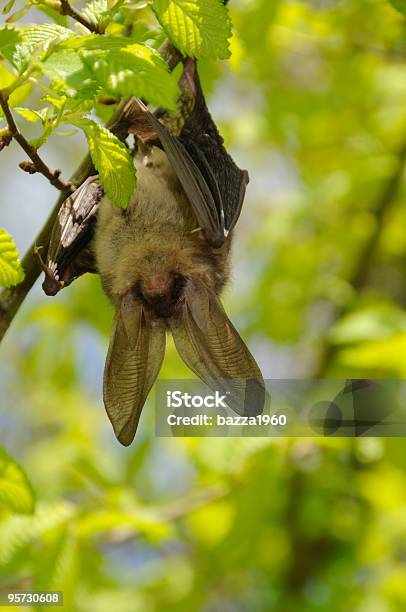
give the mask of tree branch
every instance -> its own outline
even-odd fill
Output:
[[[406,140],[400,148],[397,155],[398,161],[397,165],[393,173],[387,180],[378,196],[372,211],[375,218],[374,230],[369,237],[360,250],[358,258],[350,276],[349,282],[356,292],[360,292],[367,284],[370,271],[376,251],[384,226],[384,219],[393,205],[404,174],[406,163]],[[321,378],[325,376],[337,351],[334,346],[330,344],[326,344],[323,348],[319,359],[319,363],[314,378]],[[339,320],[347,311],[350,303],[336,310],[334,318],[335,321]]]
[[[60,170],[51,170],[43,161],[38,154],[36,149],[28,142],[19,130],[15,122],[11,111],[7,101],[7,96],[0,90],[0,104],[7,122],[10,134],[19,144],[33,162],[32,168],[34,172],[38,172],[44,175],[54,187],[63,192],[71,193],[73,190],[71,184],[68,184],[59,179]],[[27,166],[21,168],[28,172]]]
[[[76,9],[72,6],[68,0],[60,0],[60,13],[70,17],[76,21],[81,24],[89,30],[95,33],[103,34],[105,30],[98,25],[94,24],[87,19]]]
[[[52,229],[61,205],[65,199],[66,193],[60,195],[57,201],[45,224],[26,253],[22,261],[22,266],[26,275],[23,282],[16,286],[5,290],[0,294],[0,341],[1,341],[16,313],[40,274],[41,270],[38,257],[35,254],[35,248],[40,245],[47,250]],[[88,155],[83,161],[71,178],[72,182],[76,184],[81,184],[90,174],[92,170],[92,165],[90,157]]]

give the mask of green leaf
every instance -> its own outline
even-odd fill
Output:
[[[95,49],[89,49],[90,44],[81,51],[82,57],[99,83],[107,93],[122,97],[136,96],[146,99],[149,103],[171,109],[175,109],[178,90],[176,81],[173,75],[169,74],[167,65],[155,50],[137,43],[130,44],[125,40],[119,45],[118,41],[110,40],[103,44],[103,48]]]
[[[64,27],[54,24],[44,24],[26,28],[8,27],[0,29],[0,52],[21,74],[25,69],[32,56],[38,53],[44,53],[49,49],[50,45],[58,40],[62,40],[74,36],[72,31]]]
[[[182,53],[199,58],[216,59],[227,59],[230,55],[228,40],[231,36],[231,25],[227,9],[220,0],[153,0],[153,9],[160,23],[176,46]]]
[[[62,42],[59,46],[64,49],[87,50],[99,51],[103,50],[120,49],[125,46],[131,44],[131,39],[119,36],[111,37],[95,34],[91,34],[84,36],[71,38]]]
[[[34,493],[27,477],[22,469],[4,450],[0,448],[0,505],[16,513],[29,514],[33,513],[35,504]]]
[[[14,107],[14,111],[22,117],[29,122],[37,122],[39,121],[44,122],[48,109],[42,109],[38,111],[19,107]]]
[[[2,27],[0,30],[0,56],[2,56],[9,60],[12,65],[13,63],[13,55],[18,47],[22,44],[22,35],[20,31],[15,28],[11,27]]]
[[[117,37],[111,38],[98,35],[72,38],[63,42],[60,49],[52,54],[42,63],[45,74],[51,78],[64,80],[75,92],[75,96],[84,98],[87,94],[85,90],[94,87],[92,79],[109,95],[124,97],[136,96],[145,99],[152,104],[170,109],[175,109],[178,88],[175,76],[169,73],[167,65],[157,52],[151,48],[124,37]]]
[[[6,13],[10,12],[13,7],[15,3],[15,0],[9,0],[9,2],[7,2],[2,11],[3,14],[8,14]]]
[[[62,88],[66,94],[71,97],[77,97],[83,99],[94,99],[100,87],[94,78],[90,69],[83,61],[79,54],[75,51],[66,49],[52,53],[46,60],[41,63],[41,67],[45,75],[52,81],[62,81]]]
[[[20,262],[17,249],[12,238],[5,229],[0,228],[0,285],[7,288],[19,284],[24,278],[24,272]]]
[[[92,0],[83,8],[82,13],[89,21],[95,25],[104,26],[111,21],[115,14],[120,8],[126,0],[116,0],[115,2],[111,0]]]
[[[399,12],[406,16],[406,0],[389,0],[390,3],[393,7],[395,9]]]
[[[105,191],[111,201],[119,207],[126,208],[134,192],[136,183],[136,175],[135,168],[131,154],[125,145],[108,130],[91,120],[86,119],[76,123],[84,132],[88,141],[90,153],[93,162],[99,174],[99,177]]]
[[[52,134],[55,128],[55,124],[49,123],[45,123],[45,127],[43,133],[38,137],[29,141],[29,144],[38,150],[40,148],[47,142],[49,138]]]

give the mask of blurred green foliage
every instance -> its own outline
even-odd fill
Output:
[[[192,611],[217,612],[319,611],[392,612],[406,610],[406,492],[404,440],[400,439],[156,439],[153,434],[152,401],[146,406],[135,444],[124,450],[114,439],[101,402],[101,376],[112,312],[94,276],[80,279],[56,299],[34,298],[26,307],[1,348],[1,442],[9,454],[0,455],[0,590],[63,589],[66,610],[82,612]],[[233,317],[262,364],[265,375],[402,378],[406,373],[406,284],[404,270],[406,251],[406,222],[404,169],[406,144],[406,20],[387,0],[279,0],[230,0],[235,33],[229,63],[201,62],[201,74],[226,141],[239,163],[249,167],[252,182],[236,237],[234,282],[226,297]],[[170,344],[161,377],[189,377]]]

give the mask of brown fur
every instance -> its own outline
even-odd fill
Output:
[[[229,273],[228,256],[230,248],[230,239],[218,249],[209,246],[197,226],[196,218],[179,182],[163,151],[155,146],[138,153],[135,159],[137,171],[137,187],[129,207],[124,211],[111,204],[106,196],[101,202],[94,243],[97,265],[105,292],[113,303],[118,306],[123,296],[129,291],[138,287],[147,294],[160,295],[163,300],[170,289],[170,278],[178,274],[186,279],[185,293],[194,282],[201,283],[212,291],[219,293],[227,280]]]

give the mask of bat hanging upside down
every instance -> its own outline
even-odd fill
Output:
[[[248,180],[248,173],[239,169],[224,149],[223,142],[207,109],[194,60],[186,59],[180,83],[181,95],[180,105],[192,107],[183,116],[183,124],[179,130],[179,118],[162,111],[153,114],[139,101],[129,130],[136,137],[137,149],[134,160],[137,171],[137,187],[126,211],[112,204],[104,194],[97,176],[88,178],[63,204],[53,230],[45,270],[44,292],[52,296],[86,271],[98,272],[105,292],[115,307],[112,333],[104,373],[104,403],[116,435],[122,444],[129,445],[133,439],[146,398],[159,373],[164,355],[167,329],[172,333],[177,350],[187,366],[209,386],[228,393],[230,407],[240,414],[255,415],[262,413],[265,395],[263,379],[257,364],[225,313],[218,297],[229,276],[229,260],[232,232],[240,213]]]

